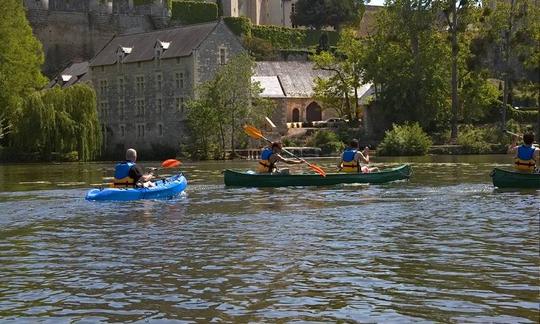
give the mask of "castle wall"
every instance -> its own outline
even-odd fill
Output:
[[[24,0],[28,19],[35,35],[42,42],[45,55],[45,63],[42,71],[49,77],[54,76],[72,61],[89,60],[116,34],[132,33],[149,31],[166,27],[169,19],[165,0],[156,0],[151,4],[139,6],[134,6],[132,0],[116,0],[112,1],[88,0]]]

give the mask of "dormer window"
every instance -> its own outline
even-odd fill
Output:
[[[131,54],[133,48],[131,47],[129,47],[119,46],[117,50],[117,59],[118,57],[117,63],[123,63],[124,58],[128,55]]]
[[[155,51],[155,58],[158,60],[160,60],[163,53],[168,49],[169,49],[171,42],[168,42],[160,41],[159,38],[156,42],[154,47]]]
[[[61,75],[61,78],[63,83],[67,83],[72,77],[72,75]]]
[[[159,39],[156,41],[155,48],[160,48],[164,51],[168,49],[169,49],[171,42],[167,42],[161,41]]]

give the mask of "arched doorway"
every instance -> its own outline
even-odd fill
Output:
[[[320,105],[315,102],[312,102],[307,106],[306,111],[306,118],[308,122],[317,121],[323,120],[322,119],[322,110],[320,106]]]
[[[299,122],[300,120],[300,115],[299,110],[298,108],[294,108],[292,112],[292,122]]]

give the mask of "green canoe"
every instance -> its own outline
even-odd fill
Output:
[[[491,175],[494,186],[501,188],[540,188],[540,173],[522,173],[513,171],[509,171],[496,168],[492,171]]]
[[[315,174],[296,174],[282,175],[278,174],[274,175],[249,173],[240,172],[229,170],[225,170],[224,175],[225,186],[258,187],[272,187],[295,186],[318,186],[333,185],[345,183],[384,183],[397,180],[408,179],[411,174],[411,168],[408,164],[394,168],[384,170],[379,172],[354,174],[349,173],[329,173],[325,177]]]

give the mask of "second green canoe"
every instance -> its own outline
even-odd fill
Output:
[[[495,187],[502,188],[540,188],[540,173],[522,173],[513,171],[509,171],[496,168],[490,173]]]
[[[369,183],[376,184],[399,180],[408,179],[411,174],[411,168],[408,164],[398,167],[377,172],[369,173],[329,173],[325,177],[315,174],[290,174],[286,175],[276,174],[274,175],[239,172],[231,170],[225,170],[224,175],[225,186],[258,187],[273,187],[296,186],[318,186],[333,185],[347,183]]]

